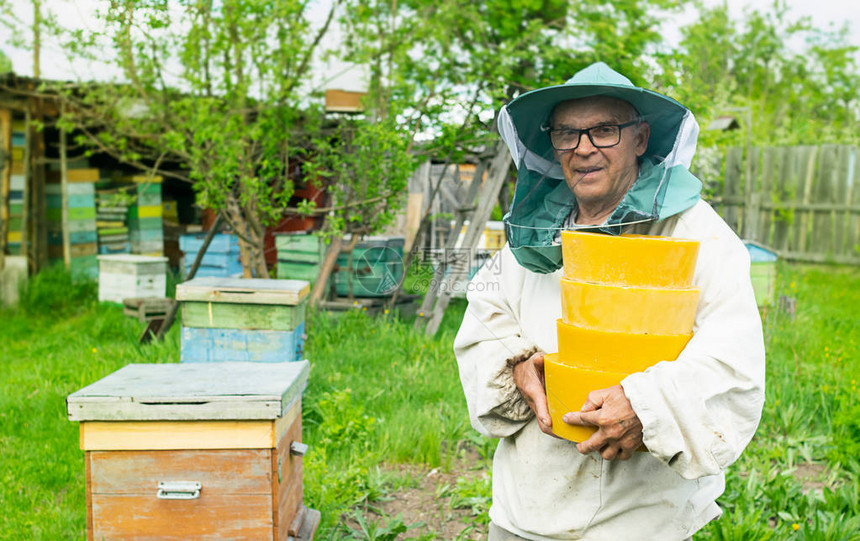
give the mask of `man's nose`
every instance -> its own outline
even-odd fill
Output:
[[[584,155],[588,155],[596,151],[598,149],[593,144],[588,133],[581,133],[580,138],[579,145],[574,150],[577,154]]]

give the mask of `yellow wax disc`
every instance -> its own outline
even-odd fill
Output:
[[[604,285],[561,278],[562,315],[564,322],[586,328],[629,333],[670,334],[685,334],[691,332],[694,322],[699,292],[698,288],[671,289],[647,287]]]
[[[549,411],[552,421],[553,432],[560,437],[572,441],[581,442],[587,439],[596,431],[596,427],[585,427],[569,425],[562,420],[565,413],[573,411],[579,411],[585,402],[590,392],[619,384],[628,374],[620,372],[609,372],[566,366],[558,362],[558,354],[549,354],[544,357],[545,380]]]
[[[691,286],[699,247],[699,241],[658,236],[638,235],[622,235],[616,236],[594,233],[562,231],[562,251],[565,277],[574,280],[620,285],[681,288]]]
[[[692,337],[692,333],[680,334],[655,334],[612,332],[595,329],[588,329],[564,323],[560,318],[557,322],[559,362],[565,365],[616,372],[639,372],[661,361],[674,361]]]

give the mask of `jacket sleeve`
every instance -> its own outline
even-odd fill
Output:
[[[506,245],[474,276],[467,293],[468,304],[459,330],[453,344],[472,426],[482,434],[489,437],[505,437],[514,434],[532,418],[533,414],[513,381],[512,366],[517,360],[526,359],[538,350],[535,344],[524,336],[518,318],[519,300],[511,300],[507,292],[521,291],[524,270],[518,264]]]
[[[624,390],[643,425],[643,440],[651,453],[685,478],[692,479],[720,473],[737,459],[756,431],[764,401],[765,357],[761,322],[751,285],[749,255],[743,244],[720,219],[719,226],[710,228],[700,239],[700,251],[694,283],[701,290],[692,339],[676,361],[659,363],[644,372],[630,375],[621,382]]]

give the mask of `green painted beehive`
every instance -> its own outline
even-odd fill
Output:
[[[403,275],[403,259],[404,237],[366,237],[353,248],[351,268],[349,254],[341,253],[337,259],[337,271],[334,276],[337,294],[341,296],[349,296],[351,281],[352,295],[358,297],[384,297],[390,295],[397,286]]]
[[[288,233],[276,234],[274,238],[277,251],[277,278],[282,279],[289,279],[304,280],[314,283],[319,273],[320,266],[325,255],[325,245],[316,234],[301,232],[299,233]]]
[[[181,362],[212,362],[223,361],[286,362],[301,360],[305,337],[305,318],[307,299],[310,288],[305,280],[240,279],[213,277],[201,277],[177,285],[176,296],[182,307]]]

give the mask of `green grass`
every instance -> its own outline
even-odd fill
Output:
[[[80,539],[84,534],[85,518],[83,454],[78,448],[78,427],[66,419],[65,396],[132,362],[165,362],[178,359],[178,329],[173,330],[165,343],[143,348],[137,346],[138,323],[122,315],[120,306],[96,303],[96,290],[92,284],[75,282],[63,271],[54,267],[33,278],[18,311],[0,313],[0,436],[2,483],[0,506],[4,510],[0,539]]]
[[[797,311],[793,319],[783,312],[770,309],[766,320],[767,356],[767,392],[762,421],[753,442],[727,474],[727,490],[719,502],[727,512],[723,519],[706,527],[696,539],[741,540],[781,539],[834,540],[860,539],[860,408],[856,384],[860,374],[860,269],[782,265],[779,269],[777,294],[796,299]],[[797,473],[812,464],[813,479],[805,479]]]
[[[384,496],[389,487],[379,481],[376,466],[381,462],[413,462],[446,469],[461,451],[459,444],[474,434],[469,424],[451,344],[465,307],[462,301],[451,306],[436,337],[430,338],[414,331],[410,320],[405,321],[388,314],[373,318],[359,311],[338,314],[322,313],[310,316],[307,355],[314,363],[304,401],[305,440],[314,450],[305,460],[306,500],[324,515],[323,530],[337,526],[341,515],[348,507]],[[341,529],[335,529],[335,537],[346,533]]]
[[[855,384],[860,372],[860,269],[782,266],[779,275],[778,293],[797,299],[797,317],[793,320],[771,309],[767,319],[768,352],[767,397],[763,420],[753,443],[728,473],[727,489],[720,502],[727,514],[719,521],[708,525],[695,539],[741,540],[778,539],[835,540],[860,539],[860,405]],[[451,344],[464,309],[463,302],[453,303],[438,335],[430,339],[412,330],[412,324],[387,313],[373,318],[362,312],[309,314],[307,356],[313,364],[303,409],[304,439],[311,447],[304,464],[305,502],[324,513],[318,539],[388,539],[410,527],[395,517],[376,524],[356,520],[355,509],[416,481],[378,468],[379,463],[409,462],[447,469],[469,444],[482,455],[480,467],[487,468],[494,444],[478,436],[469,426]],[[131,362],[177,362],[179,358],[179,327],[173,327],[164,344],[137,346],[140,323],[123,315],[120,306],[96,303],[93,284],[73,282],[63,271],[53,270],[34,278],[17,311],[0,312],[0,433],[2,480],[0,503],[4,511],[0,539],[79,539],[84,536],[85,520],[83,453],[78,449],[77,425],[66,420],[64,398],[69,394]],[[490,478],[464,479],[441,489],[454,505],[472,510],[476,523],[485,523]],[[352,516],[359,530],[344,527],[343,516]]]

